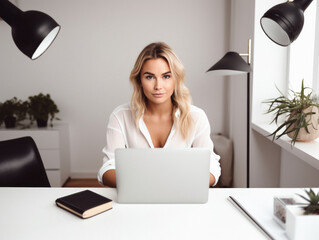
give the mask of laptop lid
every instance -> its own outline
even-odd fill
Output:
[[[150,148],[142,149],[127,148],[125,149],[116,149],[115,155],[118,203],[205,203],[208,201],[209,179],[210,150],[206,149],[193,148],[187,149]]]

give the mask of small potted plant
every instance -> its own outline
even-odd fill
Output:
[[[277,139],[286,134],[291,138],[291,144],[294,145],[296,141],[305,141],[303,142],[312,141],[318,137],[319,137],[319,113],[318,109],[319,105],[319,101],[317,97],[313,96],[311,92],[307,94],[304,91],[311,88],[304,87],[303,79],[300,92],[296,92],[290,89],[291,94],[291,98],[287,97],[279,91],[281,95],[275,99],[271,99],[265,102],[270,105],[266,113],[273,113],[276,115],[272,121],[278,125],[282,116],[285,118],[284,120],[270,136],[273,136],[273,140]]]
[[[29,99],[29,113],[31,122],[32,124],[35,119],[38,127],[47,127],[48,121],[50,121],[50,125],[52,128],[53,124],[53,120],[61,120],[54,115],[59,112],[59,110],[57,106],[53,100],[52,100],[50,95],[48,94],[45,95],[41,93],[37,94],[39,95],[30,96]]]
[[[11,98],[13,99],[7,100],[4,103],[0,103],[0,126],[4,121],[6,129],[7,128],[15,128],[17,124],[18,125],[24,125],[20,122],[26,119],[28,108],[28,102],[26,101],[19,100],[15,97]]]
[[[305,197],[299,194],[297,194],[309,203],[302,206],[288,206],[286,214],[286,232],[290,240],[291,239],[317,239],[319,235],[319,190],[317,194],[310,188],[310,191],[305,190],[307,197]]]

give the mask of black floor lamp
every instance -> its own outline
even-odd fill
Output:
[[[42,12],[36,11],[29,11],[23,12],[13,4],[7,0],[0,0],[0,17],[7,23],[11,26],[12,30],[12,36],[15,43],[18,48],[26,55],[33,60],[37,58],[43,54],[51,44],[54,40],[59,32],[60,27],[56,21],[48,15]]]
[[[251,70],[250,66],[251,62],[251,38],[248,41],[248,53],[242,54],[235,52],[227,52],[221,60],[220,60],[209,69],[208,68],[207,72],[212,71],[220,75],[235,75],[240,74],[247,73],[247,187],[251,187],[249,182],[250,180],[250,74]],[[242,57],[247,57],[247,62],[244,61]]]

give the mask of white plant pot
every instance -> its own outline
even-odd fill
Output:
[[[309,115],[306,117],[306,121],[309,122],[308,130],[309,132],[304,128],[301,128],[297,136],[296,141],[303,142],[310,142],[314,140],[319,137],[319,111],[318,107],[311,106],[306,109],[302,111],[305,113],[308,113],[312,112],[315,114]],[[295,133],[295,131],[294,131],[287,134],[292,140]],[[295,124],[291,127],[296,127],[296,124]]]
[[[289,239],[294,240],[317,240],[319,235],[319,215],[303,215],[304,211],[301,207],[295,206],[287,206],[286,217],[286,233]]]

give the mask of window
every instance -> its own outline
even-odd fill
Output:
[[[314,54],[315,54],[314,58],[314,62],[313,81],[313,88],[319,96],[319,5],[316,0],[317,8],[315,22],[316,23],[315,30],[316,34],[315,35],[315,45]]]
[[[318,12],[319,4],[317,4],[317,1],[313,1],[305,11],[305,18],[304,25],[302,31],[297,39],[289,46],[288,53],[288,67],[287,88],[291,89],[295,91],[299,91],[301,84],[301,80],[304,79],[304,85],[313,89],[318,94],[319,59],[319,17],[317,13]]]

